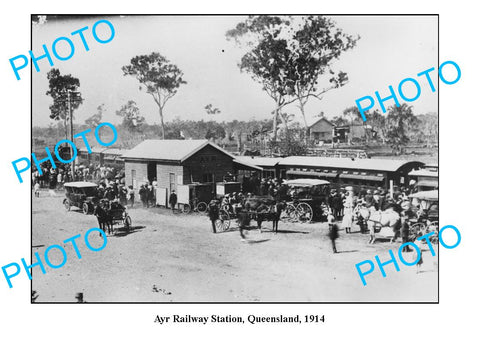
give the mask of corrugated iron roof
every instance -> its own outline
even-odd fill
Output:
[[[238,164],[249,168],[252,169],[260,171],[264,169],[263,168],[255,165],[251,163],[240,160],[237,156],[233,161]]]
[[[407,160],[374,159],[341,158],[324,157],[291,156],[279,160],[278,165],[296,166],[327,167],[337,168],[358,169],[395,172],[401,167],[411,162]]]
[[[234,156],[217,145],[206,140],[146,140],[135,147],[127,151],[123,154],[122,158],[129,159],[161,160],[174,161],[184,161],[194,154],[208,145],[210,145],[218,150],[231,157],[234,158]]]

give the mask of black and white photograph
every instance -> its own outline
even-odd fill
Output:
[[[32,148],[31,173],[32,264],[39,258],[43,267],[32,266],[32,302],[45,303],[437,303],[439,291],[438,236],[422,237],[439,229],[439,148],[438,95],[439,29],[438,15],[36,15],[31,15],[32,51]],[[444,80],[453,81],[456,65],[444,65]],[[18,175],[26,182],[31,181],[18,163]],[[19,68],[14,72],[23,78],[24,71]]]
[[[480,119],[475,116],[478,69],[475,28],[477,12],[474,3],[406,0],[399,4],[377,0],[331,2],[275,0],[231,2],[214,0],[79,2],[25,0],[21,3],[2,2],[0,68],[3,115],[0,142],[1,223],[0,244],[0,292],[2,347],[97,348],[307,348],[318,347],[363,348],[474,348],[479,287],[476,257],[479,244],[477,205],[479,168],[476,153]]]

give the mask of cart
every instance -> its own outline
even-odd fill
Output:
[[[212,188],[212,184],[207,184],[193,183],[195,184],[179,185],[177,188],[177,199],[180,210],[184,213],[196,212],[203,213],[207,212],[207,204],[213,197]]]
[[[416,218],[410,219],[411,226],[410,231],[410,239],[413,240],[428,233],[433,232],[437,233],[430,238],[431,242],[438,243],[438,232],[439,227],[438,221],[439,217],[438,200],[438,190],[433,190],[429,191],[422,191],[409,195],[413,209],[413,212],[416,213]]]
[[[127,211],[126,207],[125,207],[116,201],[110,201],[106,199],[102,199],[101,202],[104,206],[110,216],[112,220],[112,226],[117,224],[122,225],[127,233],[130,232],[132,225],[132,220]]]
[[[283,183],[288,186],[286,198],[279,198],[287,201],[287,205],[281,216],[281,220],[306,223],[310,223],[314,219],[318,219],[323,213],[322,205],[326,203],[330,190],[330,182],[324,180],[307,178],[298,179],[288,180]]]

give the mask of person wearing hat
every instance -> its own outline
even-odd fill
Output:
[[[343,228],[345,229],[346,234],[352,233],[351,232],[351,231],[353,220],[353,198],[350,193],[351,192],[346,192],[346,196],[344,200],[344,213],[342,221]]]
[[[368,209],[366,207],[364,199],[360,199],[357,204],[356,208],[355,209],[354,216],[357,217],[357,223],[360,228],[360,232],[363,234],[367,232],[368,228],[367,221],[370,213]]]
[[[402,244],[409,242],[410,228],[408,221],[408,217],[406,214],[402,213],[401,218],[401,232]],[[405,247],[404,245],[402,252],[410,252],[410,248],[407,244]]]
[[[368,188],[367,193],[365,196],[365,200],[367,208],[369,208],[374,205],[374,198],[372,194],[372,190]]]
[[[212,231],[215,235],[217,233],[215,223],[219,218],[219,209],[217,200],[214,199],[210,201],[210,202],[207,209],[209,218],[211,222],[212,226]]]
[[[169,203],[171,207],[172,213],[175,211],[175,207],[177,203],[177,196],[174,189],[172,191],[169,198]],[[148,208],[148,204],[147,202],[147,206]],[[153,189],[152,190],[153,192]]]

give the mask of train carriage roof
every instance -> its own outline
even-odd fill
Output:
[[[77,182],[68,182],[64,184],[64,187],[81,188],[93,187],[97,187],[98,185],[94,183],[90,182],[81,181]]]
[[[323,185],[327,185],[331,183],[327,181],[319,179],[303,178],[299,178],[301,179],[297,179],[287,180],[283,182],[284,184],[296,186],[306,186]]]
[[[395,172],[407,165],[411,165],[411,167],[419,167],[424,165],[424,162],[405,160],[379,159],[335,158],[331,157],[320,157],[298,156],[292,156],[281,159],[279,165],[295,166],[324,167],[339,168],[361,170],[369,170],[380,171]]]

